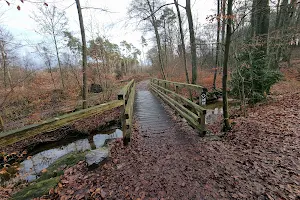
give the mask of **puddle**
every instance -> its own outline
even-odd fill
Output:
[[[25,160],[20,163],[20,169],[19,174],[22,179],[30,182],[38,178],[38,176],[42,170],[47,168],[56,161],[56,160],[65,155],[74,152],[81,152],[104,146],[106,141],[111,139],[122,138],[123,134],[121,130],[117,129],[116,131],[110,134],[97,134],[92,137],[92,139],[81,139],[66,145],[59,147],[43,151],[39,153],[34,155],[29,159]]]
[[[215,122],[218,121],[219,117],[222,117],[223,113],[223,105],[222,101],[221,101],[214,102],[216,103],[206,105],[205,108],[207,109],[206,118],[205,116],[206,122],[206,124],[210,124]],[[228,103],[230,107],[235,107],[239,105],[238,103],[232,100],[228,102]]]
[[[207,109],[205,119],[206,124],[210,124],[216,122],[221,115],[222,117],[223,111],[222,107],[220,108],[217,107],[213,109]]]

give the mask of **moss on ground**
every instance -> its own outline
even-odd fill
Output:
[[[25,200],[43,196],[43,195],[48,194],[49,190],[57,185],[60,180],[60,175],[63,175],[63,171],[64,169],[75,165],[80,161],[85,159],[85,156],[86,152],[74,152],[69,154],[68,154],[60,158],[55,162],[47,168],[47,171],[41,174],[40,178],[39,178],[28,186],[20,191],[16,193],[12,196],[12,199],[17,200]]]
[[[45,180],[50,178],[55,177],[62,175],[63,175],[63,170],[68,167],[74,166],[75,165],[80,161],[85,159],[85,156],[86,152],[72,152],[74,153],[70,153],[60,158],[48,167],[46,172],[41,174],[40,178],[37,181]]]
[[[44,195],[48,193],[50,189],[55,187],[58,183],[60,179],[59,177],[54,177],[56,178],[53,178],[46,180],[35,182],[30,185],[22,190],[14,194],[12,197],[13,200],[24,200],[36,198]]]

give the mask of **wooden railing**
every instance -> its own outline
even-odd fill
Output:
[[[96,106],[85,109],[50,119],[44,121],[40,123],[31,125],[18,129],[5,132],[0,132],[0,147],[4,147],[25,139],[36,136],[36,135],[56,130],[68,124],[75,122],[75,121],[103,113],[103,112],[111,110],[118,107],[122,106],[124,111],[121,114],[121,119],[126,119],[125,123],[122,123],[123,128],[124,132],[124,136],[130,137],[130,133],[132,125],[132,118],[133,106],[135,91],[135,84],[133,79],[124,87],[118,95],[118,100],[116,100]]]
[[[122,100],[124,105],[121,116],[122,129],[124,138],[124,143],[127,144],[131,141],[130,140],[132,129],[133,112],[133,108],[135,96],[135,89],[136,85],[134,80],[132,80],[119,92],[118,96],[118,100]]]
[[[203,136],[206,134],[205,117],[206,113],[206,109],[201,106],[206,105],[206,95],[207,89],[197,85],[174,82],[158,79],[151,79],[151,83],[150,85],[152,90],[160,97],[172,108],[181,116],[187,120],[191,126],[200,131],[200,135]],[[197,96],[198,96],[199,100],[198,104],[180,94],[181,89],[186,89],[190,92],[196,92]]]

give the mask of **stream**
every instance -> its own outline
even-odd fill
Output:
[[[66,145],[57,148],[46,150],[34,155],[29,159],[23,161],[20,165],[20,170],[19,172],[21,177],[25,180],[30,182],[37,179],[38,175],[42,170],[47,168],[58,159],[63,156],[70,153],[75,152],[82,152],[96,148],[100,148],[100,147],[104,146],[106,141],[109,140],[123,137],[123,134],[121,130],[117,129],[114,133],[108,134],[97,134],[93,136],[92,141],[88,139],[81,139]]]
[[[206,113],[205,120],[206,124],[211,124],[217,121],[220,116],[222,116],[223,112],[222,105],[222,101],[218,101],[212,104],[209,104],[204,107],[206,109]]]
[[[89,150],[97,149],[104,146],[108,140],[116,139],[123,137],[123,132],[119,129],[118,129],[106,134],[96,134],[85,139],[79,139],[75,141],[66,144],[62,146],[53,147],[49,149],[40,152],[32,156],[29,156],[27,159],[20,163],[19,170],[19,176],[13,179],[24,180],[30,182],[31,182],[37,179],[42,171],[43,170],[48,168],[52,164],[60,158],[70,153],[79,152],[77,153],[83,152]],[[6,180],[1,179],[0,182],[2,185]],[[15,181],[17,180],[10,180]]]

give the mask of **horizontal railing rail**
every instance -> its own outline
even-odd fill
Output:
[[[131,141],[130,140],[132,129],[133,114],[133,110],[135,95],[135,91],[136,85],[134,80],[132,80],[123,88],[121,90],[118,95],[118,99],[123,101],[124,103],[124,108],[122,112],[121,119],[122,126],[123,130],[124,143],[127,144]]]
[[[1,132],[0,135],[0,147],[3,147],[12,144],[30,137],[32,137],[42,133],[53,131],[78,120],[103,113],[103,112],[108,111],[121,106],[123,105],[123,101],[117,100],[89,108],[74,112],[50,119],[44,121],[40,123],[35,124],[26,126],[22,128],[5,132]]]
[[[92,107],[67,114],[57,117],[46,120],[39,123],[26,126],[25,127],[5,132],[0,132],[0,147],[4,147],[34,136],[44,133],[56,130],[64,126],[72,123],[81,119],[87,118],[96,115],[98,115],[118,107],[122,107],[121,118],[121,122],[124,118],[124,124],[122,121],[123,134],[124,138],[130,138],[131,128],[132,130],[133,107],[135,92],[135,83],[133,79],[125,86],[121,90],[118,95],[118,100],[111,101],[103,104]]]
[[[206,105],[206,97],[207,89],[204,87],[197,85],[184,83],[176,82],[169,81],[160,79],[153,78],[152,81],[152,82],[162,86],[165,88],[167,88],[172,85],[175,89],[176,93],[177,93],[182,89],[184,88],[190,91],[195,91],[197,94],[198,92],[199,101],[199,105]]]
[[[174,82],[158,79],[151,79],[150,87],[154,92],[172,108],[181,116],[186,119],[191,126],[200,131],[200,135],[204,136],[206,133],[205,117],[206,113],[206,109],[201,106],[200,105],[205,105],[206,101],[206,93],[207,89],[203,87],[196,85],[182,83]],[[189,90],[195,90],[199,95],[199,105],[195,103],[187,98],[180,94],[179,93],[180,88],[185,88]],[[173,87],[173,91],[171,90]]]

